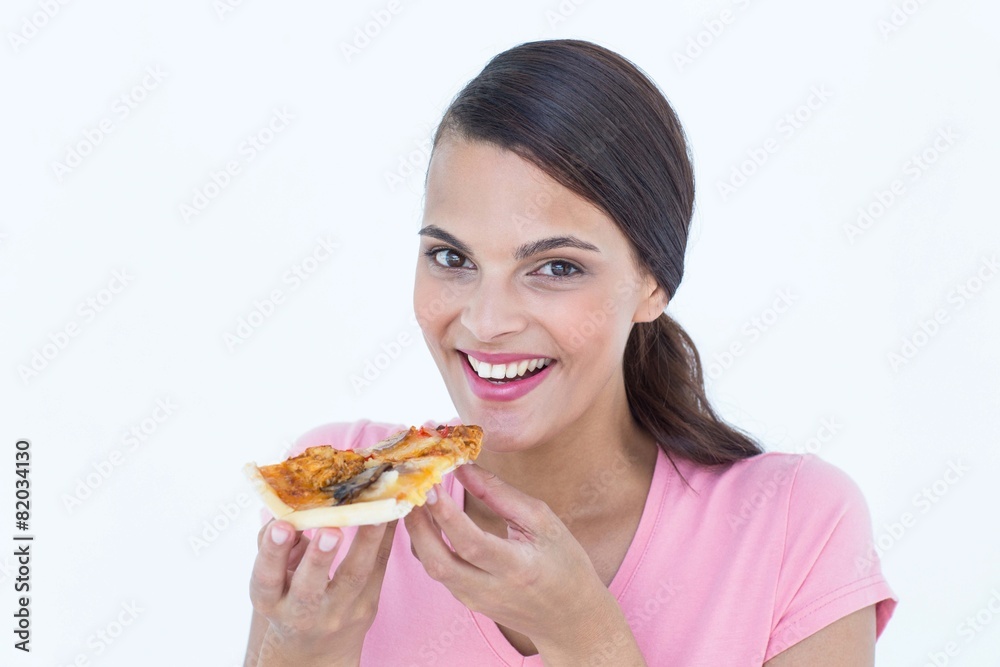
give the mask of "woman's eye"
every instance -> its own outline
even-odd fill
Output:
[[[436,263],[444,267],[453,268],[471,268],[471,263],[459,253],[451,249],[440,249],[434,252],[433,256]]]
[[[569,262],[561,260],[553,260],[543,265],[538,271],[543,275],[554,277],[567,277],[579,272],[579,270],[576,266]]]

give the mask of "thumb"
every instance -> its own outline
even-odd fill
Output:
[[[520,533],[531,542],[541,537],[553,537],[553,533],[563,525],[546,503],[517,489],[504,481],[495,474],[471,462],[456,469],[455,476],[467,491],[508,523],[508,530]]]

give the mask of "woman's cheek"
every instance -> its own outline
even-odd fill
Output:
[[[414,312],[418,323],[424,331],[425,335],[433,337],[444,314],[444,301],[442,297],[442,290],[439,283],[428,277],[418,274],[415,284],[414,293]]]
[[[547,318],[552,324],[548,330],[558,332],[560,348],[574,354],[598,348],[603,349],[607,344],[615,339],[615,332],[620,325],[621,307],[615,299],[609,296],[601,298],[589,298],[567,299],[556,308],[549,308]]]
[[[449,367],[453,359],[452,350],[459,342],[456,336],[458,330],[453,325],[459,321],[463,305],[462,294],[445,281],[437,281],[430,279],[423,284],[418,284],[415,289],[414,309],[424,340],[442,375],[447,383],[450,375]]]

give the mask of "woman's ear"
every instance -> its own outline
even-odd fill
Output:
[[[669,298],[666,292],[651,276],[647,276],[641,292],[644,295],[637,306],[632,322],[650,322],[656,320],[664,311],[669,301]]]

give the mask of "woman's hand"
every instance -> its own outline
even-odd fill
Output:
[[[524,494],[473,463],[459,468],[455,474],[466,490],[507,522],[507,539],[482,531],[447,493],[432,493],[425,505],[412,511],[404,520],[416,554],[430,577],[444,584],[460,602],[500,624],[529,637],[548,664],[582,664],[599,652],[608,656],[610,665],[644,665],[632,634],[617,603],[595,571],[587,553],[564,524],[544,502]],[[442,530],[450,545],[442,538]]]
[[[330,580],[329,572],[343,535],[338,528],[324,528],[317,530],[312,540],[299,533],[287,522],[271,521],[260,532],[258,540],[259,551],[253,569],[250,586],[250,596],[255,612],[266,618],[268,623],[259,652],[258,666],[291,665],[302,667],[310,665],[358,665],[365,635],[374,620],[385,570],[391,549],[396,523],[359,527],[348,553]]]

